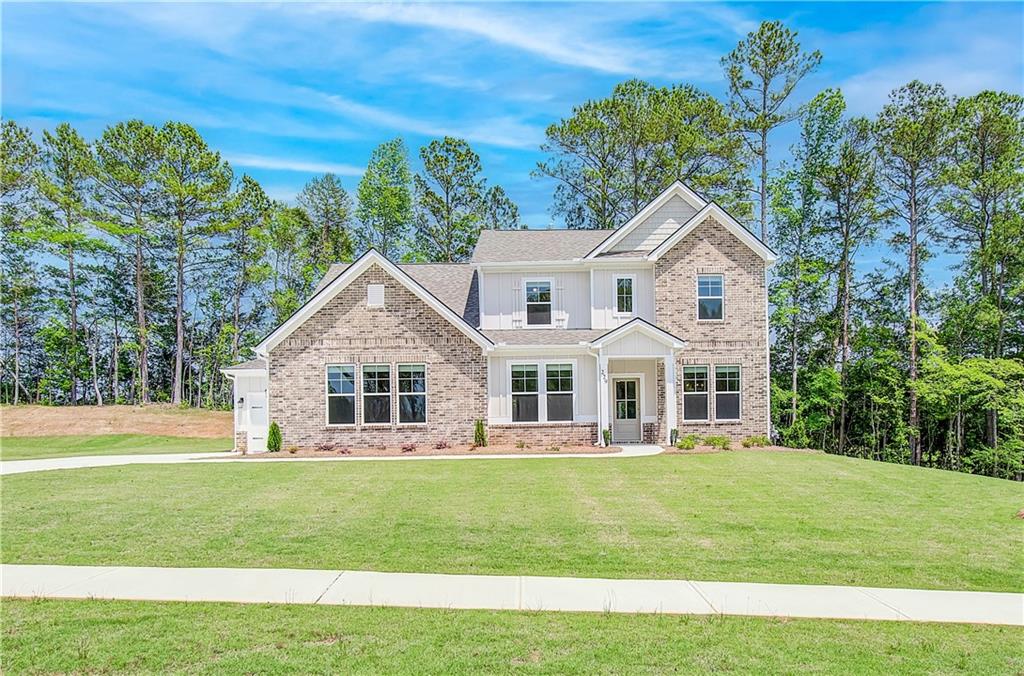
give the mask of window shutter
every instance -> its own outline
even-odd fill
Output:
[[[384,307],[384,284],[369,284],[367,287],[367,307]]]

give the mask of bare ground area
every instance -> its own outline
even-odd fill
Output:
[[[320,450],[308,448],[284,449],[279,452],[238,456],[242,460],[272,460],[282,458],[291,458],[356,456],[363,457],[409,456],[462,455],[524,454],[602,454],[619,452],[622,448],[613,446],[605,447],[597,447],[590,445],[536,446],[519,447],[512,445],[489,445],[485,447],[476,447],[466,444],[441,448],[431,446],[417,446],[413,449],[404,450],[399,447],[377,448],[346,448],[340,447],[330,450]]]
[[[133,434],[211,438],[231,437],[233,432],[232,413],[228,411],[216,411],[181,408],[167,404],[155,404],[146,406],[117,405],[103,406],[49,406],[25,405],[0,407],[0,436],[13,437],[119,434]]]

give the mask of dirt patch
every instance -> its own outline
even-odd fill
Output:
[[[825,452],[817,449],[794,448],[777,446],[769,446],[745,448],[737,443],[727,450],[706,446],[697,445],[694,449],[682,449],[671,447],[665,447],[664,455],[695,455],[719,453],[738,451],[771,452],[788,452],[818,454],[822,454]]]
[[[233,431],[232,412],[187,409],[165,404],[155,404],[147,406],[113,405],[109,406],[0,406],[0,436],[46,436],[130,434],[212,438],[232,437]]]
[[[404,450],[400,448],[357,448],[347,449],[339,448],[323,451],[311,448],[300,448],[292,452],[287,449],[274,453],[262,453],[238,457],[247,460],[271,460],[283,458],[361,457],[420,456],[455,455],[568,454],[603,454],[620,452],[620,447],[570,446],[566,445],[554,447],[536,446],[517,447],[513,445],[489,445],[485,447],[475,447],[468,445],[454,445],[440,450],[431,446],[418,446],[413,450]]]

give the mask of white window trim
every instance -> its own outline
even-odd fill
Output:
[[[328,375],[328,370],[332,367],[353,367],[354,387],[358,388],[361,382],[356,378],[360,370],[357,364],[351,363],[326,363],[324,367],[325,415],[325,426],[329,428],[356,428],[359,419],[357,407],[358,395],[355,390],[351,395],[345,394],[333,394],[329,392]],[[353,399],[354,414],[352,423],[331,423],[329,420],[329,403],[331,397],[350,397]]]
[[[614,318],[623,318],[636,316],[636,274],[614,274],[612,277],[612,313]],[[631,299],[632,311],[627,313],[618,311],[618,282],[622,279],[628,279],[631,283]]]
[[[430,420],[429,373],[427,364],[422,362],[403,362],[395,364],[395,391],[397,399],[396,414],[397,418],[396,425],[400,427],[423,427],[427,426]],[[420,395],[421,393],[425,399],[425,413],[424,422],[401,422],[401,396],[407,396]],[[402,366],[415,366],[423,368],[424,378],[424,392],[420,393],[407,393],[403,394],[400,390],[400,370]]]
[[[360,395],[359,399],[360,405],[359,414],[359,419],[362,427],[383,428],[391,427],[396,424],[394,406],[394,398],[395,382],[391,363],[364,363],[359,365],[359,389]],[[367,423],[365,417],[365,405],[364,401],[367,395],[364,390],[364,381],[365,375],[364,368],[373,366],[385,366],[388,368],[390,387],[390,393],[388,394],[390,415],[389,416],[389,422],[383,423]],[[385,395],[374,394],[370,394],[371,397]]]
[[[523,327],[529,329],[547,329],[556,327],[555,316],[555,287],[554,280],[550,278],[538,277],[524,277],[522,281],[523,307]],[[549,285],[550,295],[550,322],[547,324],[530,324],[528,312],[528,287],[530,283],[545,283]]]
[[[713,367],[708,364],[683,364],[678,371],[677,378],[679,380],[680,394],[680,417],[679,424],[693,424],[710,423],[711,419],[713,386],[712,382],[713,372]],[[702,419],[689,419],[685,417],[685,399],[687,395],[685,391],[685,368],[704,368],[707,387],[706,391],[703,393],[706,398],[706,416]],[[692,393],[691,397],[698,393]]]
[[[507,367],[508,419],[510,424],[526,426],[533,425],[568,425],[579,422],[578,405],[579,379],[579,372],[576,359],[563,359],[553,358],[538,360],[528,359],[508,360]],[[571,365],[573,386],[572,393],[572,420],[548,421],[547,416],[547,404],[546,369],[548,364],[567,364]],[[512,388],[512,367],[524,365],[536,365],[538,370],[538,388],[537,392],[538,400],[538,421],[513,421],[512,408],[513,395]]]
[[[715,416],[714,422],[728,424],[738,423],[742,422],[743,416],[742,412],[743,398],[743,372],[742,365],[733,363],[728,363],[724,364],[715,364],[712,371],[711,375],[714,379],[712,382],[714,386],[708,389],[713,389],[716,398],[714,410]],[[737,394],[739,415],[737,418],[723,419],[718,418],[717,395],[717,368],[723,368],[725,367],[733,367],[737,368],[739,376],[739,388],[737,392],[723,392],[723,394]]]
[[[698,273],[695,279],[695,316],[697,321],[703,323],[720,323],[726,321],[726,309],[725,296],[726,282],[724,273]],[[721,319],[702,319],[700,316],[700,277],[717,276],[721,278],[722,296],[710,296],[707,298],[721,298],[722,306],[722,315]]]

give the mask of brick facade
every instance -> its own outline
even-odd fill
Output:
[[[770,421],[768,375],[767,371],[766,286],[765,263],[758,255],[710,217],[698,226],[657,261],[655,271],[656,325],[687,341],[687,347],[679,352],[676,363],[677,381],[682,382],[682,368],[686,365],[703,365],[709,368],[709,422],[684,423],[681,386],[677,383],[677,428],[680,434],[722,434],[737,440],[748,436],[768,434]],[[715,365],[739,365],[741,370],[741,412],[739,421],[715,422],[714,369]],[[720,321],[697,321],[697,274],[722,274],[724,281],[724,319]]]
[[[531,446],[576,445],[594,445],[598,439],[598,427],[596,423],[522,424],[508,424],[490,425],[489,430],[489,443],[496,444],[513,444],[522,441]]]
[[[479,346],[377,265],[373,265],[330,300],[326,305],[270,351],[268,401],[270,419],[280,425],[284,446],[312,447],[327,442],[357,448],[364,447],[398,446],[404,443],[432,444],[444,439],[451,443],[472,443],[475,420],[487,420],[486,359]],[[356,425],[347,427],[328,426],[326,420],[326,366],[330,364],[356,364]],[[369,426],[362,424],[360,367],[364,364],[391,364],[391,424]],[[427,424],[398,425],[396,365],[401,363],[426,364],[427,387]],[[383,308],[367,307],[367,284],[384,284],[385,300]]]
[[[234,450],[243,454],[247,452],[247,434],[245,430],[235,432],[234,437]]]

